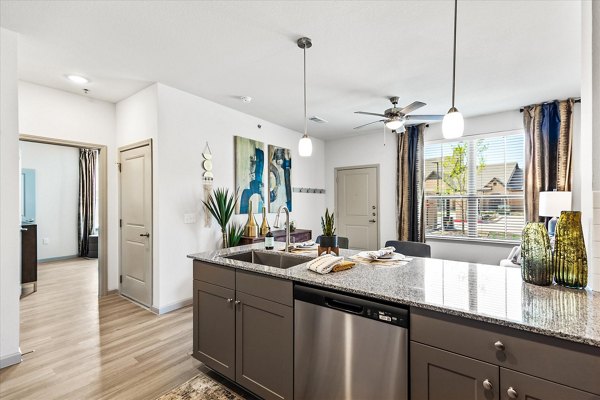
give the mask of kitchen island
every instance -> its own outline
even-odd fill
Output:
[[[465,398],[515,398],[537,394],[538,398],[599,399],[600,385],[597,378],[600,374],[600,294],[587,290],[574,290],[557,286],[539,287],[521,282],[520,269],[436,259],[414,258],[404,265],[391,267],[358,264],[349,270],[325,275],[320,275],[306,269],[307,254],[297,255],[299,264],[288,268],[274,267],[227,258],[264,247],[257,244],[190,255],[198,265],[209,265],[245,274],[274,278],[274,282],[289,282],[290,287],[295,284],[303,284],[410,307],[410,374],[412,399],[435,398],[435,388],[448,382],[463,379],[465,392],[485,397],[456,397]],[[357,251],[343,250],[342,255],[351,256]],[[519,382],[521,395],[510,382]],[[293,313],[293,301],[286,299],[287,305]],[[442,375],[433,373],[436,369],[445,371]],[[236,284],[232,280],[231,297]],[[268,392],[262,392],[261,396],[269,398]],[[477,385],[475,391],[468,385]]]

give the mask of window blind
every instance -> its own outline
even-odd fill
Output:
[[[520,240],[525,221],[524,212],[524,132],[514,132],[490,137],[475,137],[462,140],[431,143],[425,143],[425,211],[426,235],[430,237],[455,237],[478,240]]]

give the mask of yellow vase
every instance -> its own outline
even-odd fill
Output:
[[[584,288],[587,284],[588,273],[587,256],[582,227],[581,222],[581,212],[577,211],[562,211],[556,227],[554,257],[555,279],[556,283],[564,286],[576,288]]]

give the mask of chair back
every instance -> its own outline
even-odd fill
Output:
[[[349,247],[349,239],[346,237],[344,237],[338,236],[338,246],[339,248],[348,249]],[[315,239],[315,243],[320,244],[320,239],[322,235],[320,235]]]
[[[397,252],[407,256],[431,258],[431,250],[430,246],[424,243],[408,241],[403,241],[391,240],[386,242],[385,247],[393,246]]]

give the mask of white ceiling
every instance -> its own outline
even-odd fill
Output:
[[[326,139],[358,134],[351,128],[376,119],[352,114],[358,110],[380,112],[389,106],[387,97],[397,95],[402,106],[418,99],[429,104],[418,113],[444,114],[450,106],[453,1],[426,1],[25,1],[1,0],[1,26],[20,33],[19,70],[21,79],[81,94],[81,87],[67,81],[63,76],[73,73],[81,74],[93,80],[88,86],[91,96],[113,102],[125,98],[153,82],[161,82],[258,117],[299,131],[303,131],[302,84],[302,50],[297,47],[296,38],[309,36],[315,45],[307,51],[308,79],[308,113],[329,120],[327,124],[309,123],[309,134]],[[580,1],[507,1],[459,1],[457,67],[457,107],[468,117],[516,108],[529,103],[580,95],[580,52],[581,10]],[[241,95],[253,96],[254,102],[247,104],[239,101]],[[375,124],[371,130],[382,128]]]

